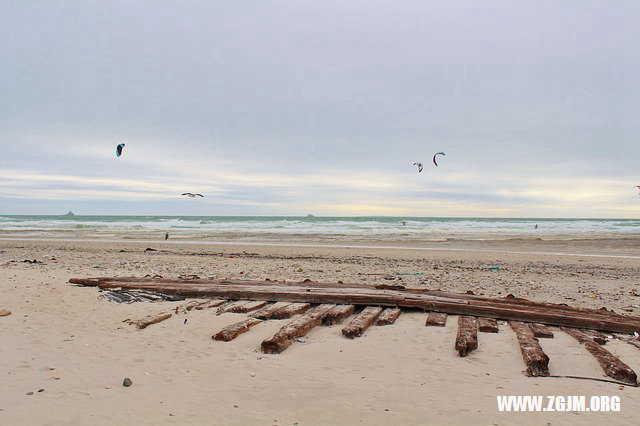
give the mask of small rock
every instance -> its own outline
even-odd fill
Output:
[[[43,388],[38,390],[39,393],[44,391],[46,389]]]
[[[35,393],[31,391],[29,392],[27,392],[26,395],[32,395]]]
[[[126,377],[123,381],[123,385],[124,387],[128,387],[132,385],[132,383],[131,379],[127,378]]]
[[[239,406],[234,404],[234,408],[239,408]]]

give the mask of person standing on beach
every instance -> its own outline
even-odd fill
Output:
[[[165,234],[165,240],[168,240],[169,236],[169,234],[167,231]]]

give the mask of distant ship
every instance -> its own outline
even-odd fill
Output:
[[[308,214],[307,217],[309,218],[311,218],[316,217],[312,214]]]
[[[65,216],[75,216],[74,212],[73,214],[73,211],[70,210],[69,212],[64,215]]]

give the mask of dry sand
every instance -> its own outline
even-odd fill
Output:
[[[640,266],[640,250],[634,241],[544,242],[460,242],[425,250],[410,246],[395,248],[315,247],[218,244],[197,245],[184,242],[142,242],[0,240],[0,307],[13,313],[0,319],[0,424],[126,424],[153,423],[302,425],[307,424],[592,424],[597,423],[628,424],[640,422],[640,389],[595,381],[524,377],[524,366],[513,331],[503,324],[499,334],[479,334],[479,348],[466,358],[459,358],[453,347],[457,321],[452,316],[445,328],[424,327],[425,313],[404,313],[393,326],[372,327],[360,339],[348,340],[341,335],[341,326],[315,328],[303,343],[296,343],[280,355],[262,355],[260,341],[273,335],[288,320],[264,322],[230,343],[212,341],[211,336],[225,326],[247,317],[230,313],[216,316],[214,310],[190,311],[140,331],[122,321],[172,309],[181,302],[119,304],[100,299],[98,289],[68,285],[70,277],[160,274],[168,278],[190,273],[205,277],[234,277],[379,283],[389,274],[425,272],[421,275],[401,275],[404,285],[504,296],[509,293],[534,300],[559,302],[594,308],[605,306],[623,314],[640,315]],[[621,399],[620,413],[499,413],[496,395],[586,395],[618,395]],[[558,331],[555,339],[540,340],[550,359],[551,374],[606,378],[594,358],[572,338]],[[615,340],[605,346],[640,373],[640,350]],[[122,387],[123,378],[130,377],[134,385]],[[24,263],[26,259],[45,262],[36,264]],[[488,271],[490,266],[500,266],[500,271]]]

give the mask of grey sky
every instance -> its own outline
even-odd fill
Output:
[[[632,186],[640,183],[640,3],[633,1],[398,1],[304,2],[85,1],[43,2],[0,1],[0,213],[59,213],[71,208],[81,213],[142,214],[299,214],[308,212],[340,215],[597,216],[638,217],[640,200]],[[187,190],[207,192],[204,200],[181,199],[175,195]],[[432,154],[443,149],[448,155],[437,169],[430,164]],[[113,151],[117,143],[126,142],[125,155],[116,160]],[[427,166],[420,176],[410,164],[420,160]]]

